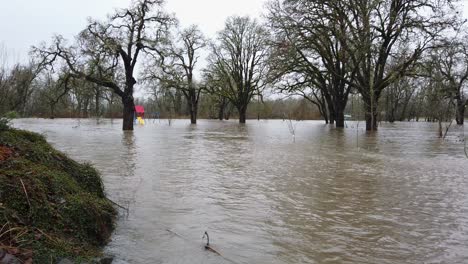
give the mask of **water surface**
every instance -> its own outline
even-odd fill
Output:
[[[121,132],[121,122],[108,120],[60,120],[23,119],[14,121],[15,126],[43,133],[54,146],[76,159],[93,163],[103,175],[106,191],[111,199],[129,208],[128,216],[122,213],[107,251],[115,256],[115,263],[362,263],[468,263],[468,161],[463,152],[463,129],[455,127],[446,140],[437,139],[437,125],[425,123],[383,124],[378,132],[370,134],[363,131],[364,123],[348,123],[347,129],[334,129],[318,121],[297,122],[295,141],[290,132],[286,121],[250,121],[244,126],[231,122],[201,120],[197,126],[189,125],[187,120],[176,120],[170,127],[166,121],[147,122],[146,126],[137,126],[134,132]],[[204,251],[202,239],[203,231],[209,231],[212,246],[223,256]]]

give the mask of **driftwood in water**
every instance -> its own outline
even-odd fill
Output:
[[[207,232],[205,230],[205,232],[202,238],[203,240],[206,236],[207,240],[207,242],[205,246],[205,249],[214,253],[221,256],[221,254],[211,247],[209,243],[209,236]]]

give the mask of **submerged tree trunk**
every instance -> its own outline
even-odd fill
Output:
[[[344,112],[343,110],[340,110],[335,113],[336,118],[335,116],[336,126],[338,128],[343,128],[345,127],[345,123]]]
[[[53,104],[50,104],[50,119],[55,119],[55,103],[51,103]]]
[[[99,117],[100,115],[100,101],[101,93],[99,89],[98,87],[95,93],[95,113],[96,117]]]
[[[327,99],[327,105],[329,120],[329,124],[333,125],[334,124],[335,124],[336,113],[334,108],[333,103],[332,101]]]
[[[368,104],[366,107],[365,115],[366,125],[366,130],[369,131],[373,131],[377,130],[377,122],[378,116],[377,111],[377,107],[375,106],[372,107]]]
[[[233,106],[228,102],[226,105],[224,112],[224,118],[225,120],[229,120],[233,109]]]
[[[335,124],[335,120],[336,114],[334,112],[330,112],[329,117],[329,124],[333,125]]]
[[[369,131],[373,131],[377,130],[377,113],[366,112],[365,116],[366,122],[366,130]]]
[[[335,115],[336,127],[339,128],[344,128],[345,126],[344,109],[346,105],[346,102],[337,101],[335,107],[334,106],[335,111]]]
[[[218,118],[221,122],[224,118],[224,107],[219,107],[218,112]]]
[[[329,124],[329,120],[328,115],[327,113],[322,113],[322,117],[324,118],[326,124]]]
[[[402,121],[405,119],[407,110],[409,103],[410,100],[405,100],[405,103],[404,101],[403,106],[402,111],[401,111],[399,120]]]
[[[218,118],[221,122],[224,118],[225,114],[226,103],[227,99],[224,97],[222,97],[219,102],[218,109]]]
[[[122,97],[123,109],[123,129],[124,131],[129,130],[133,130],[134,127],[135,109],[134,99],[132,95],[126,95]]]
[[[246,118],[247,106],[240,106],[242,107],[238,107],[239,117],[239,123],[244,124],[246,123]]]
[[[443,137],[443,133],[442,122],[439,118],[438,123],[439,127],[438,132],[439,138],[442,138]]]
[[[197,118],[198,106],[197,102],[190,102],[189,105],[189,110],[190,114],[191,124],[196,124],[197,122]]]
[[[457,100],[457,106],[456,121],[457,125],[463,125],[464,123],[464,119],[466,104],[466,102],[462,100]]]
[[[391,123],[394,123],[396,119],[395,116],[395,108],[392,107],[387,114],[388,118],[387,116],[387,121]]]
[[[181,116],[183,112],[182,105],[182,93],[178,90],[176,90],[174,98],[174,108],[176,115]]]
[[[89,106],[89,103],[90,99],[88,98],[87,97],[84,103],[83,112],[85,118],[88,118],[89,116],[88,110]]]

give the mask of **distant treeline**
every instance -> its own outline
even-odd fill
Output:
[[[266,15],[263,21],[247,17],[233,16],[226,19],[225,27],[212,39],[207,39],[196,25],[180,28],[176,17],[164,10],[164,0],[135,0],[128,8],[116,11],[105,20],[92,20],[71,42],[58,35],[51,42],[32,47],[30,64],[7,67],[7,52],[0,52],[0,113],[17,113],[22,116],[61,117],[123,117],[123,130],[132,130],[135,105],[140,104],[145,106],[150,117],[158,113],[161,118],[190,118],[191,124],[196,124],[198,118],[237,119],[242,123],[255,118],[323,119],[327,124],[344,127],[346,118],[366,120],[366,130],[376,130],[380,121],[420,120],[442,122],[454,120],[461,126],[464,122],[467,104],[468,54],[468,30],[459,11],[461,2],[449,0],[351,0],[347,1],[269,0],[266,6]],[[150,94],[143,99],[135,97],[135,87],[147,87],[141,93]],[[206,61],[206,67],[199,67],[200,60]],[[277,94],[268,98],[265,94]]]

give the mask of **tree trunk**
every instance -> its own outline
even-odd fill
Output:
[[[331,96],[330,96],[327,94],[324,96],[325,98],[329,120],[329,124],[333,125],[335,122],[335,111],[333,102]]]
[[[95,113],[96,117],[99,117],[100,115],[100,95],[101,97],[100,93],[99,88],[97,91],[96,89],[95,98]]]
[[[438,132],[439,138],[442,138],[443,136],[442,121],[440,120],[438,120],[438,124],[439,126]]]
[[[224,107],[219,107],[218,114],[218,118],[221,122],[224,118]]]
[[[395,108],[392,107],[392,110],[391,108],[388,114],[388,122],[393,123],[395,122]]]
[[[345,103],[344,103],[337,101],[335,107],[334,106],[335,113],[336,128],[343,128],[345,127],[345,123],[344,114]]]
[[[221,122],[224,118],[225,114],[226,102],[226,98],[224,97],[223,96],[220,100],[218,108],[218,118]]]
[[[408,101],[407,99],[403,105],[403,108],[401,112],[399,120],[401,121],[405,121],[404,120],[406,116],[407,108],[409,103],[409,99]]]
[[[318,109],[320,114],[323,118],[326,124],[329,124],[329,118],[326,105],[322,105],[319,101],[317,104],[316,102],[316,105]]]
[[[377,113],[377,106],[371,107],[370,104],[366,104],[365,118],[366,122],[366,130],[369,131],[373,131],[377,130],[377,123],[378,125],[377,118],[378,114]]]
[[[50,108],[51,112],[50,115],[50,119],[55,119],[55,105],[53,102],[51,105],[50,103]]]
[[[225,120],[229,120],[230,118],[231,113],[233,109],[233,106],[228,103],[226,107],[227,108],[227,112],[225,108],[224,113],[224,118]]]
[[[246,116],[247,108],[246,106],[242,106],[238,108],[239,116],[239,123],[244,124],[246,123]]]
[[[344,128],[345,126],[345,124],[344,111],[340,110],[335,113],[336,118],[335,116],[336,126],[338,128]]]
[[[77,118],[81,118],[81,111],[82,105],[82,101],[83,100],[79,99],[76,101],[78,102],[77,107],[78,108],[76,108],[78,112],[77,114]]]
[[[84,117],[87,118],[89,117],[88,110],[89,106],[89,102],[90,100],[91,99],[87,98],[84,103],[83,112]]]
[[[464,123],[464,119],[466,104],[466,102],[462,100],[457,100],[457,106],[456,121],[457,125],[463,125]]]
[[[134,129],[135,108],[134,100],[132,95],[127,95],[122,97],[123,109],[123,130],[125,131],[129,130],[130,131]]]
[[[329,118],[329,124],[334,125],[335,123],[335,113],[330,113],[329,116],[330,120]]]
[[[189,110],[190,114],[191,124],[196,124],[197,122],[197,115],[198,109],[197,102],[190,102],[189,105]]]
[[[329,106],[328,104],[327,110],[328,108],[329,124],[334,125],[335,123],[336,113],[334,108]]]
[[[182,93],[178,90],[176,90],[174,101],[174,108],[176,115],[180,116],[182,113]]]

